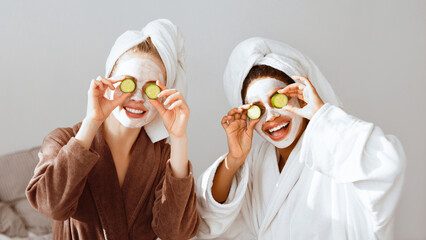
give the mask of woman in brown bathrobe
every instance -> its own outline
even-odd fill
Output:
[[[53,239],[115,239],[119,240],[134,239],[188,239],[196,234],[200,221],[196,208],[196,199],[191,165],[187,156],[187,134],[186,128],[190,111],[181,92],[177,88],[185,85],[183,62],[183,44],[179,30],[169,21],[164,19],[151,22],[140,32],[133,31],[124,33],[116,42],[107,61],[107,76],[92,80],[88,93],[88,101],[87,114],[83,121],[70,128],[58,128],[45,137],[39,154],[40,160],[27,189],[27,196],[34,209],[52,218]],[[157,100],[149,100],[144,93],[145,87],[155,82],[162,90]],[[125,78],[132,78],[138,87],[131,93],[122,93],[118,86]],[[163,131],[170,136],[167,143]]]

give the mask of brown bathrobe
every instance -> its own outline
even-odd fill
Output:
[[[104,138],[101,126],[98,131],[89,150],[81,146],[74,137],[81,126],[80,122],[72,128],[59,128],[51,132],[44,140],[39,154],[40,160],[26,191],[28,199],[35,209],[53,219],[52,226],[54,239],[82,239],[86,240],[105,239],[125,240],[136,239],[187,239],[193,237],[197,232],[200,220],[196,207],[196,199],[191,164],[188,176],[180,179],[172,176],[172,171],[168,160],[170,156],[170,145],[163,140],[153,144],[142,127],[140,133],[131,150],[131,158],[122,187],[120,187],[112,155]]]

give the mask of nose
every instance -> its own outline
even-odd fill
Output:
[[[266,111],[265,109],[266,113],[265,112],[266,116],[266,121],[271,121],[280,116],[280,114],[276,112],[272,109],[270,107],[266,107]]]
[[[136,101],[144,101],[142,91],[138,89],[136,89],[136,91],[132,94],[133,95],[129,98]]]

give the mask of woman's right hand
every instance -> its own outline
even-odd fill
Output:
[[[88,93],[88,102],[86,118],[88,120],[99,122],[103,122],[110,114],[114,109],[125,101],[131,94],[129,93],[122,94],[121,96],[113,100],[110,100],[105,97],[105,93],[108,87],[113,91],[116,88],[112,85],[125,79],[125,76],[118,76],[110,78],[106,78],[99,76],[97,78],[92,80],[90,86]]]
[[[244,162],[251,149],[254,128],[259,119],[255,120],[250,120],[247,125],[247,110],[252,104],[247,104],[240,107],[232,109],[228,113],[228,115],[223,117],[221,123],[226,133],[227,137],[229,152],[227,158],[227,167],[235,170],[239,168]]]

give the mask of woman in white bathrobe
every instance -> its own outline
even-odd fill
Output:
[[[405,155],[401,145],[396,137],[384,134],[380,128],[346,113],[341,107],[340,101],[323,75],[310,59],[286,44],[263,38],[251,38],[239,44],[231,54],[224,76],[225,91],[232,108],[222,121],[227,137],[229,152],[220,157],[200,177],[197,186],[198,207],[202,222],[197,237],[201,239],[393,239],[393,214],[402,188],[405,165]],[[288,105],[281,109],[272,107],[271,98],[276,92],[286,94],[289,98]],[[246,111],[254,103],[262,108],[262,116],[257,120],[247,121]],[[262,141],[252,143],[254,129],[262,137]]]

